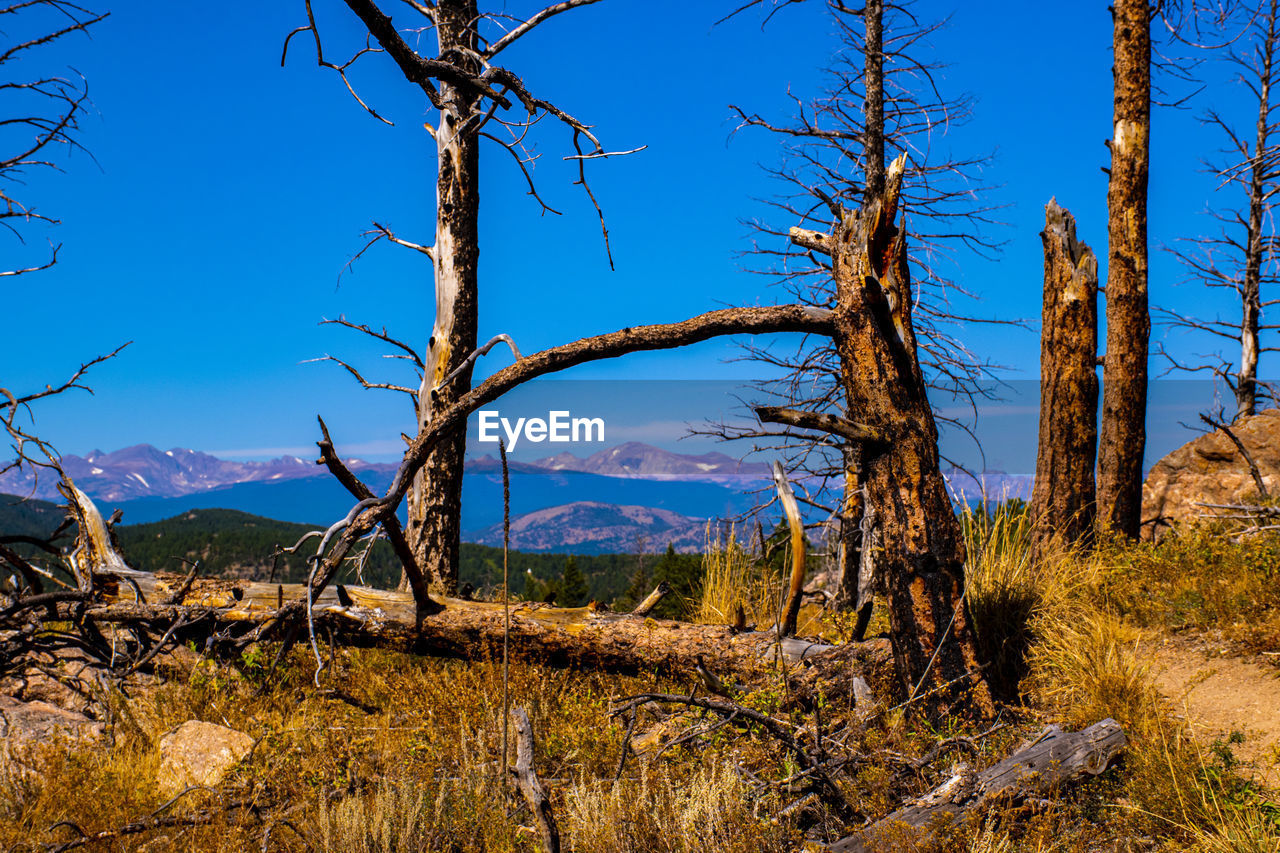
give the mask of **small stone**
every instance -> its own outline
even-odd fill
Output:
[[[202,721],[190,720],[160,737],[158,746],[161,759],[157,775],[157,785],[162,796],[173,796],[191,785],[216,786],[236,764],[249,754],[256,742],[248,735],[227,727]]]

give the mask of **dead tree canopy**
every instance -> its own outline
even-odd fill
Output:
[[[1230,199],[1211,210],[1217,232],[1184,241],[1186,248],[1175,251],[1192,283],[1228,293],[1237,305],[1234,315],[1210,317],[1157,309],[1163,326],[1211,339],[1239,351],[1238,360],[1217,351],[1192,359],[1175,357],[1161,346],[1160,351],[1174,370],[1209,373],[1225,382],[1235,398],[1234,422],[1256,413],[1260,402],[1273,397],[1270,383],[1258,379],[1259,363],[1264,353],[1277,351],[1273,338],[1280,325],[1267,315],[1280,301],[1273,292],[1278,280],[1274,221],[1276,193],[1280,191],[1280,125],[1274,114],[1277,107],[1274,90],[1280,78],[1277,48],[1280,44],[1280,2],[1266,0],[1249,9],[1252,21],[1227,53],[1226,62],[1235,69],[1238,88],[1249,92],[1256,106],[1253,133],[1243,132],[1232,118],[1213,106],[1200,119],[1225,141],[1225,160],[1203,162],[1218,182],[1217,193]]]
[[[1097,297],[1097,259],[1087,245],[1077,239],[1074,218],[1052,199],[1046,207],[1046,226],[1041,235],[1044,246],[1044,275],[1040,371],[1040,407],[1037,464],[1030,510],[1038,541],[1058,537],[1067,542],[1076,542],[1091,536],[1094,522],[1098,387],[1096,365],[1098,330]]]
[[[1132,539],[1138,536],[1141,517],[1142,462],[1144,451],[1150,320],[1148,308],[1147,257],[1147,198],[1151,95],[1151,12],[1148,0],[1116,0],[1113,6],[1114,92],[1114,134],[1109,143],[1111,158],[1108,191],[1108,254],[1106,300],[1107,337],[1104,369],[1103,408],[1098,457],[1098,521],[1101,527]]]
[[[419,89],[436,113],[424,126],[436,150],[435,233],[430,246],[399,238],[388,227],[375,223],[366,249],[383,239],[418,252],[431,261],[435,312],[424,347],[407,347],[383,333],[373,336],[407,350],[419,373],[416,389],[382,382],[367,382],[356,369],[338,359],[364,386],[406,391],[412,399],[418,433],[470,389],[478,341],[479,298],[481,145],[492,143],[511,157],[542,212],[559,213],[544,201],[533,180],[530,131],[547,116],[569,131],[578,178],[597,214],[601,210],[585,178],[586,161],[609,156],[588,126],[550,102],[534,95],[515,72],[498,64],[498,54],[561,14],[599,0],[563,0],[521,20],[501,11],[485,12],[475,0],[396,4],[391,15],[375,0],[344,0],[368,33],[369,40],[341,64],[328,58],[312,1],[306,0],[306,23],[287,36],[285,53],[295,36],[311,36],[318,66],[335,71],[361,106],[375,118],[390,123],[352,88],[347,69],[367,54],[385,54],[407,83]],[[424,576],[432,588],[451,593],[456,588],[459,559],[461,503],[466,434],[460,427],[434,446],[429,463],[418,469],[407,497],[405,540],[417,564],[403,575],[402,588],[422,589],[415,576]],[[608,238],[601,215],[601,227],[607,250]],[[369,333],[368,326],[346,324]]]
[[[27,190],[32,171],[59,168],[59,159],[80,146],[78,139],[79,121],[88,104],[88,89],[79,74],[69,67],[64,75],[9,73],[35,61],[33,54],[73,35],[82,34],[105,18],[66,0],[29,0],[0,7],[0,18],[6,19],[5,40],[13,39],[0,54],[0,85],[12,115],[5,115],[0,126],[0,225],[21,241],[23,227],[35,223],[58,225],[58,220],[40,211],[32,202],[19,199],[18,192]],[[0,276],[16,276],[53,267],[60,247],[50,243],[48,255],[31,266],[3,269]]]

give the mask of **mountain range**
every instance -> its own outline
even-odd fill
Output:
[[[681,454],[631,441],[584,457],[561,453],[531,462],[510,462],[513,546],[529,551],[590,553],[631,552],[642,539],[650,550],[664,550],[669,542],[681,550],[695,550],[702,545],[707,520],[741,515],[758,503],[754,491],[770,483],[769,467],[761,462],[741,462],[723,453]],[[163,451],[145,443],[113,452],[63,456],[62,464],[69,477],[107,511],[122,509],[125,524],[147,523],[173,517],[193,509],[234,509],[275,520],[315,525],[341,518],[350,509],[352,498],[320,465],[293,455],[262,462],[231,461],[182,447]],[[501,468],[497,459],[489,456],[468,459],[463,488],[463,534],[466,541],[500,545],[503,504]],[[949,474],[953,491],[969,501],[984,493],[994,498],[1029,497],[1031,477],[989,471],[974,477],[953,469]],[[0,492],[57,500],[56,480],[48,475],[35,480],[25,471],[0,475]],[[387,488],[397,465],[350,459],[345,462],[376,492]]]

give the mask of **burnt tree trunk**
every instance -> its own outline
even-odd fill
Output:
[[[1264,42],[1259,52],[1262,65],[1259,70],[1257,91],[1259,104],[1254,150],[1249,175],[1249,199],[1245,272],[1241,298],[1241,356],[1235,391],[1237,406],[1234,422],[1256,413],[1258,359],[1260,351],[1259,332],[1261,309],[1261,276],[1264,254],[1263,228],[1269,177],[1273,178],[1274,164],[1270,155],[1270,88],[1277,38],[1278,4],[1273,0],[1269,5]]]
[[[912,300],[904,225],[895,225],[905,156],[894,161],[887,172],[885,193],[866,200],[861,210],[845,215],[828,238],[837,297],[834,334],[850,416],[882,433],[883,444],[863,449],[867,500],[876,512],[883,545],[882,565],[888,595],[892,645],[901,686],[913,699],[922,695],[930,712],[941,712],[962,696],[979,715],[993,710],[963,606],[965,549],[959,523],[940,470],[936,427],[918,357],[911,316]]]
[[[424,362],[423,379],[418,398],[419,431],[470,388],[471,366],[450,377],[476,348],[478,287],[479,137],[464,126],[480,106],[476,91],[441,81],[440,93],[443,104],[434,133],[437,148],[436,231],[433,253],[436,315]],[[407,537],[418,564],[433,588],[447,593],[456,589],[460,543],[461,496],[466,440],[465,426],[459,427],[437,445],[415,478],[408,502]],[[478,12],[475,0],[441,0],[436,10],[439,56],[458,56],[461,63],[476,52]]]
[[[834,606],[842,610],[859,607],[859,567],[861,562],[860,525],[864,512],[861,477],[861,447],[857,443],[846,441],[841,447],[844,472],[843,495],[841,509],[839,535],[836,550],[836,567],[837,579]]]
[[[864,108],[864,198],[877,197],[884,192],[885,178],[883,31],[883,0],[868,0],[862,12],[865,31],[864,74],[866,85]],[[861,447],[856,443],[846,441],[842,448],[844,476],[840,536],[837,552],[838,586],[834,606],[839,609],[857,609],[862,633],[870,616],[871,602],[862,600],[859,594],[859,569],[863,562],[859,543],[864,509],[861,475]]]
[[[1103,409],[1098,461],[1098,526],[1133,539],[1139,534],[1150,326],[1147,278],[1147,201],[1150,113],[1150,6],[1148,0],[1116,0],[1113,6],[1114,94],[1114,137],[1109,144],[1111,155],[1108,194],[1108,263],[1106,297],[1107,338],[1104,371]]]
[[[1044,275],[1040,375],[1040,408],[1037,464],[1030,509],[1038,547],[1056,536],[1073,543],[1091,538],[1095,514],[1095,457],[1097,446],[1098,381],[1096,367],[1098,332],[1097,291],[1097,259],[1087,245],[1077,239],[1075,220],[1052,199],[1046,207],[1046,228],[1041,234],[1044,247]]]
[[[863,10],[865,32],[864,73],[866,87],[864,108],[865,118],[864,152],[865,162],[865,185],[864,199],[877,198],[885,190],[885,106],[883,52],[883,20],[884,0],[866,0]]]

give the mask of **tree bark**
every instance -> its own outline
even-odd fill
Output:
[[[418,399],[419,433],[426,429],[434,417],[470,389],[471,366],[444,382],[477,346],[478,294],[479,137],[464,126],[478,109],[479,98],[474,88],[440,82],[440,94],[443,105],[434,134],[437,148],[436,229],[433,252],[436,315],[424,362],[423,378]],[[456,590],[459,561],[461,498],[466,441],[465,423],[450,432],[433,450],[427,462],[415,476],[408,502],[407,537],[417,562],[432,588],[448,593]],[[453,57],[474,75],[482,69],[473,57],[477,44],[478,13],[475,0],[442,0],[435,9],[439,57]],[[408,577],[402,577],[401,588],[407,588]]]
[[[904,225],[896,225],[905,155],[889,166],[884,195],[867,200],[860,211],[845,215],[831,235],[832,271],[836,289],[835,340],[841,362],[841,376],[851,417],[879,431],[887,440],[887,448],[863,449],[868,503],[875,508],[883,544],[882,558],[890,609],[891,639],[902,688],[913,697],[930,692],[925,704],[932,713],[944,712],[953,702],[962,701],[980,715],[993,710],[963,606],[965,549],[960,527],[940,470],[936,427],[918,357],[911,315],[912,298]],[[955,682],[954,687],[931,692],[933,687]]]
[[[825,659],[844,660],[848,656],[838,648],[799,639],[784,639],[780,648],[774,631],[738,632],[730,626],[692,624],[597,610],[591,607],[559,608],[537,603],[515,603],[510,610],[510,640],[512,651],[550,664],[626,674],[645,673],[694,680],[699,657],[722,678],[748,679],[772,666],[779,653],[793,665],[804,659],[820,669]],[[438,611],[427,617],[419,615],[414,597],[408,593],[334,584],[313,598],[313,617],[318,624],[333,628],[335,637],[348,644],[385,647],[419,654],[476,660],[500,647],[504,631],[503,603],[444,598],[436,599]],[[119,569],[94,576],[94,598],[85,611],[89,617],[105,623],[146,622],[162,627],[183,615],[208,635],[215,627],[269,625],[282,607],[302,602],[305,614],[306,585],[207,578],[195,579],[180,597],[174,595],[184,587],[184,576]],[[863,650],[870,661],[885,650],[871,642]]]
[[[1030,510],[1037,548],[1056,538],[1072,544],[1092,536],[1095,513],[1095,456],[1097,448],[1098,379],[1096,367],[1098,332],[1097,293],[1097,259],[1087,245],[1077,239],[1075,220],[1052,199],[1046,207],[1046,228],[1041,234],[1044,247],[1044,275],[1040,371],[1040,410],[1037,464]]]
[[[885,190],[885,138],[883,46],[883,0],[867,0],[863,9],[865,33],[864,58],[865,95],[864,114],[865,200],[879,197]]]
[[[1116,0],[1113,7],[1114,138],[1110,141],[1111,161],[1108,194],[1108,267],[1106,297],[1107,338],[1104,371],[1103,409],[1098,461],[1098,523],[1101,529],[1136,539],[1140,527],[1150,322],[1147,280],[1147,198],[1150,120],[1150,6],[1148,0]]]

